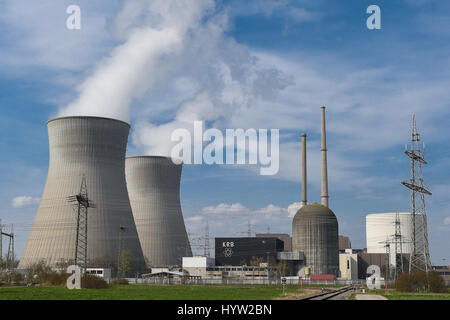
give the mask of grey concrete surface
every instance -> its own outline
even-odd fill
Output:
[[[368,294],[357,294],[356,296],[356,300],[389,300],[385,297],[380,295]]]

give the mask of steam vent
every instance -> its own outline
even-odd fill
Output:
[[[19,269],[23,269],[41,261],[53,266],[60,264],[72,264],[74,260],[76,238],[77,212],[73,204],[68,202],[68,197],[79,194],[84,175],[89,199],[96,207],[89,208],[87,230],[87,266],[116,268],[120,244],[121,250],[129,252],[130,273],[139,272],[145,267],[145,263],[130,205],[125,180],[125,154],[130,126],[124,122],[107,118],[89,117],[64,117],[49,120],[47,124],[49,138],[50,160],[47,180],[36,216],[20,261]]]
[[[128,190],[133,213],[146,262],[148,267],[159,267],[182,266],[182,257],[192,256],[191,249],[185,226],[180,203],[180,183],[182,171],[182,165],[174,164],[170,158],[155,156],[141,156],[137,157],[127,157],[126,162],[126,177]]]

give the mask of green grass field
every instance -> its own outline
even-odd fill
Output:
[[[91,289],[69,290],[63,287],[30,287],[8,288],[0,288],[0,300],[242,300],[268,300],[282,297],[282,290],[281,286],[249,286],[245,287],[229,286],[213,286],[179,285],[164,286],[158,285],[121,285],[106,289]],[[286,291],[287,294],[300,294],[303,292],[296,286],[287,286]]]

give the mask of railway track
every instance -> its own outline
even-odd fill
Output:
[[[299,299],[302,300],[328,300],[342,294],[354,289],[353,285],[348,287],[346,287],[335,290],[324,292],[306,297]]]

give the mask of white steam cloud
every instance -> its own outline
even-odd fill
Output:
[[[169,156],[173,145],[170,139],[172,131],[178,128],[192,129],[193,121],[198,120],[206,121],[207,126],[222,128],[248,127],[242,124],[242,112],[254,109],[255,113],[260,100],[273,100],[281,90],[292,83],[291,79],[286,77],[275,67],[262,66],[246,47],[240,45],[226,35],[228,18],[227,12],[216,9],[212,0],[156,0],[142,1],[135,0],[126,2],[116,17],[112,29],[115,36],[123,42],[111,52],[109,56],[101,61],[93,73],[78,87],[79,95],[75,101],[60,109],[59,116],[82,115],[110,117],[133,123],[132,142],[138,153]]]

